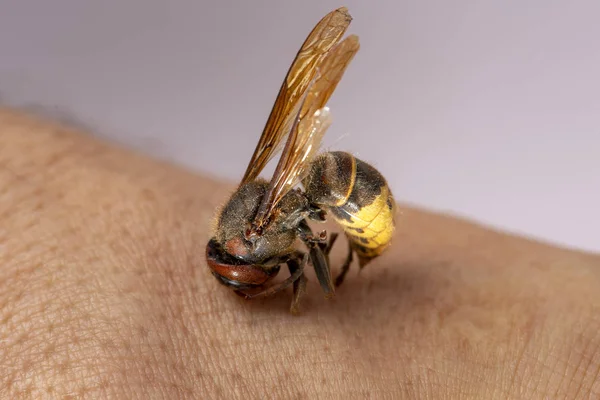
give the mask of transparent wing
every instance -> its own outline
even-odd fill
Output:
[[[359,39],[357,35],[350,35],[335,46],[326,56],[321,64],[318,68],[318,75],[316,81],[310,88],[300,118],[302,119],[304,114],[311,115],[317,110],[325,107],[327,103],[343,76],[346,69],[360,48]]]
[[[278,151],[284,142],[284,138],[289,135],[299,114],[303,103],[308,104],[304,99],[311,84],[317,75],[317,71],[323,60],[329,52],[339,41],[347,29],[352,19],[346,7],[341,7],[331,12],[321,19],[309,34],[296,56],[283,82],[261,136],[246,170],[241,182],[242,184],[255,179],[260,173],[268,162]]]
[[[259,229],[268,219],[277,204],[304,176],[311,161],[318,152],[323,137],[331,124],[331,115],[327,106],[315,111],[311,116],[296,120],[282,154],[269,187],[262,201],[253,225]]]
[[[358,36],[351,35],[340,43],[325,57],[301,102],[296,118],[267,191],[262,201],[253,225],[258,228],[264,224],[277,204],[293,187],[299,183],[306,174],[311,161],[318,152],[323,137],[331,122],[331,116],[329,110],[325,105],[333,93],[348,66],[359,48]]]

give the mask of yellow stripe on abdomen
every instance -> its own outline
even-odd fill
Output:
[[[391,241],[394,229],[394,216],[396,208],[393,196],[384,177],[372,166],[358,159],[349,153],[336,151],[324,153],[317,157],[313,162],[309,173],[302,182],[310,202],[329,212],[336,222],[342,226],[354,250],[359,257],[361,266],[382,253]]]
[[[378,256],[387,248],[391,241],[395,227],[394,222],[394,216],[396,209],[395,202],[391,193],[387,186],[382,186],[380,194],[376,196],[371,204],[359,208],[355,211],[348,210],[350,207],[341,206],[336,209],[333,215],[337,223],[341,224],[346,234],[359,258],[361,267],[365,265],[372,259]]]

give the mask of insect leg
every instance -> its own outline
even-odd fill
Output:
[[[302,221],[299,225],[299,236],[309,250],[311,261],[315,270],[316,275],[322,289],[325,293],[325,298],[330,298],[334,296],[335,289],[332,280],[331,273],[327,257],[320,245],[323,243],[324,238],[315,238],[311,230],[306,221]]]
[[[253,299],[259,297],[264,297],[273,295],[284,289],[288,287],[294,283],[303,276],[303,268],[305,263],[303,259],[303,262],[292,272],[290,269],[291,274],[288,278],[263,290],[259,292],[250,294],[240,291],[235,292],[246,299]],[[308,257],[307,253],[304,257],[307,263]]]
[[[324,253],[328,256],[338,236],[338,233],[334,232],[329,235],[329,239],[328,243],[322,243],[321,247]]]
[[[327,265],[331,266],[329,255],[338,236],[338,233],[334,232],[330,234],[329,239],[327,243],[323,242],[319,243],[319,245],[325,256],[327,263]]]
[[[336,278],[335,282],[335,286],[337,287],[341,285],[348,271],[353,260],[353,249],[349,241],[348,244],[348,251],[347,256],[341,268],[340,272]]]
[[[299,303],[302,296],[306,293],[306,289],[307,279],[304,273],[302,273],[297,280],[294,281],[293,286],[293,293],[292,302],[290,308],[290,312],[293,314],[299,314]],[[303,271],[304,268],[308,262],[308,254],[304,253],[301,258],[291,258],[287,263],[289,270],[291,275],[293,275],[299,270]]]

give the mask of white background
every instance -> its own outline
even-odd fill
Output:
[[[324,146],[352,152],[377,166],[387,176],[398,200],[474,218],[501,228],[576,247],[600,251],[600,3],[595,1],[534,0],[526,1],[381,1],[253,0],[204,1],[182,0],[53,0],[0,0],[0,97],[4,103],[44,108],[48,113],[80,121],[106,137],[205,172],[235,180],[243,173],[289,64],[308,32],[325,13],[346,4],[354,18],[350,32],[360,35],[362,47],[330,103],[334,119]]]

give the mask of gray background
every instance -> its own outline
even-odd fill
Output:
[[[76,119],[111,139],[211,174],[235,180],[242,175],[284,75],[296,51],[314,24],[328,11],[347,4],[354,19],[350,31],[360,36],[362,47],[330,103],[334,120],[324,146],[347,150],[376,165],[387,176],[398,200],[470,217],[501,228],[584,249],[600,250],[600,78],[600,3],[596,1],[446,1],[292,1],[94,0],[0,0],[0,96],[5,103],[44,108],[51,113]]]

